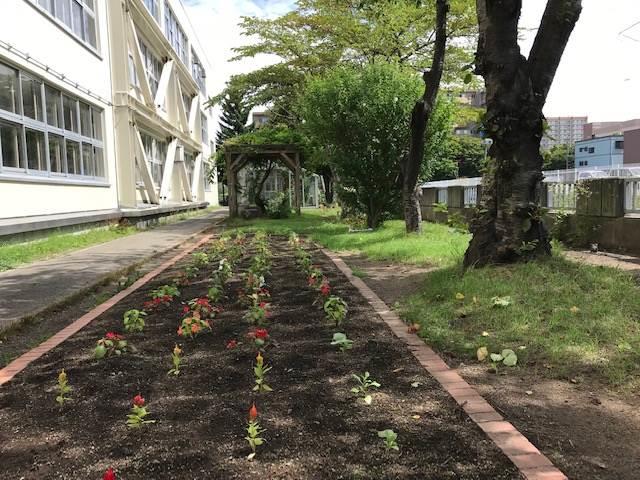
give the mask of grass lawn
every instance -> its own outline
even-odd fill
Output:
[[[261,229],[273,233],[288,235],[292,231],[309,236],[313,240],[334,251],[349,251],[361,253],[372,259],[385,260],[423,265],[449,266],[455,264],[465,251],[470,236],[455,232],[444,225],[425,223],[423,234],[406,234],[403,221],[396,220],[385,222],[384,226],[373,232],[357,232],[349,233],[349,227],[338,221],[335,210],[307,210],[299,217],[294,216],[288,219],[273,220],[267,219],[245,220],[235,220],[230,224],[247,231]]]
[[[421,335],[438,350],[464,360],[475,359],[477,347],[486,346],[493,353],[509,347],[517,352],[520,365],[539,369],[551,377],[566,378],[587,377],[616,387],[629,388],[640,385],[640,293],[634,279],[628,274],[614,269],[577,264],[564,259],[560,252],[545,261],[501,267],[494,267],[472,270],[463,275],[460,264],[469,236],[454,232],[442,225],[425,223],[423,235],[405,235],[403,221],[389,221],[377,232],[348,233],[348,227],[338,222],[333,210],[305,212],[302,216],[283,220],[267,220],[237,221],[233,224],[249,230],[260,228],[275,233],[286,234],[291,231],[306,235],[330,249],[337,251],[355,251],[374,259],[410,263],[436,265],[442,268],[425,275],[424,290],[403,300],[400,310],[407,322],[422,324]],[[493,306],[493,297],[510,297],[509,305],[501,308]],[[457,292],[464,294],[464,301],[455,300]],[[359,276],[365,277],[364,272],[357,272]]]
[[[0,271],[12,269],[21,265],[48,258],[56,255],[106,242],[132,234],[138,231],[135,227],[108,227],[110,228],[93,229],[79,233],[53,233],[45,238],[27,242],[14,242],[0,243]]]

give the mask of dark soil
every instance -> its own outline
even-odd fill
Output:
[[[507,420],[511,422],[559,468],[572,479],[589,480],[637,480],[640,476],[640,397],[638,393],[609,391],[600,384],[592,381],[586,376],[573,382],[549,379],[540,370],[518,368],[503,375],[488,373],[486,366],[474,364],[466,365],[457,358],[445,355],[444,359],[484,396]],[[424,273],[413,271],[405,265],[383,264],[360,257],[354,258],[347,257],[345,261],[362,273],[363,279],[387,304],[392,305],[415,292],[427,288]],[[616,263],[610,257],[569,251],[569,257],[576,260],[624,268],[628,268]],[[385,283],[380,273],[382,268],[391,273],[393,282]],[[637,268],[637,264],[630,263],[628,269]]]
[[[267,379],[275,391],[259,395],[252,392],[255,349],[245,337],[250,328],[242,317],[245,309],[237,302],[236,291],[242,284],[236,275],[228,284],[224,312],[213,322],[213,332],[183,343],[185,367],[180,377],[168,376],[171,349],[179,339],[176,334],[180,305],[179,301],[148,316],[146,332],[128,337],[139,352],[96,362],[91,355],[96,340],[109,330],[121,330],[122,313],[131,308],[140,308],[149,290],[170,281],[179,266],[134,294],[0,388],[0,451],[2,479],[99,479],[109,465],[115,468],[119,479],[424,479],[518,479],[522,477],[510,462],[423,369],[351,285],[322,254],[315,254],[319,265],[329,276],[335,292],[347,300],[350,310],[347,322],[341,329],[355,342],[353,350],[343,354],[328,345],[335,329],[326,323],[322,311],[312,306],[314,296],[294,264],[292,253],[282,240],[271,241],[276,253],[269,284],[273,297],[269,331],[274,342],[265,352],[265,362],[273,367]],[[249,452],[244,436],[248,409],[255,400],[267,441],[252,463],[245,458]],[[136,431],[124,426],[132,397],[140,392],[147,399],[150,416],[158,422]],[[367,407],[348,392],[354,384],[350,374],[368,371],[382,386],[373,396],[373,404]],[[59,369],[66,368],[74,398],[62,410],[56,405],[54,387]],[[399,435],[400,452],[386,452],[377,431],[392,427]],[[205,294],[207,286],[206,275],[181,291],[183,301]],[[226,349],[226,341],[234,338],[243,342],[235,349]]]

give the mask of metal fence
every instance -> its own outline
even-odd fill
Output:
[[[596,179],[617,178],[625,180],[625,213],[640,213],[640,164],[628,164],[614,167],[588,167],[568,170],[544,171],[544,182],[547,192],[547,207],[553,210],[575,211],[577,199],[577,184],[582,181]],[[462,178],[453,180],[429,182],[422,185],[423,189],[436,189],[436,202],[441,203],[447,203],[448,197],[447,188],[452,187],[464,187],[464,207],[473,207],[479,204],[479,187],[481,183],[481,178]]]

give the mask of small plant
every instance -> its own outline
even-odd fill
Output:
[[[264,365],[264,360],[261,354],[259,352],[256,358],[256,363],[254,367],[255,386],[253,387],[253,391],[262,392],[271,392],[272,388],[266,383],[265,378],[266,373],[270,371],[272,367]]]
[[[268,331],[264,328],[257,328],[253,331],[248,333],[247,336],[253,339],[255,344],[258,349],[262,349],[269,340],[270,338]]]
[[[149,413],[146,408],[145,403],[145,399],[139,394],[133,398],[132,403],[132,407],[129,414],[127,415],[127,419],[126,423],[129,428],[138,428],[143,425],[148,424],[155,423],[155,420],[147,420],[145,419]]]
[[[227,341],[226,345],[226,349],[235,349],[238,345],[238,341],[234,339],[231,339]]]
[[[171,359],[172,357],[173,368],[167,373],[170,375],[172,374],[176,376],[180,374],[180,369],[182,361],[182,349],[176,344],[173,349]]]
[[[270,313],[269,310],[270,304],[265,302],[259,302],[261,303],[251,305],[248,310],[244,317],[249,320],[252,324],[260,326],[264,325]]]
[[[399,447],[397,443],[398,434],[393,431],[394,430],[389,429],[385,429],[385,430],[377,432],[379,437],[383,439],[386,450],[394,450],[398,451]]]
[[[208,290],[207,297],[211,303],[215,303],[219,302],[222,298],[224,294],[224,289],[216,284],[216,285],[211,286]]]
[[[379,388],[381,385],[377,382],[371,379],[369,372],[366,372],[362,375],[352,374],[352,377],[357,381],[358,385],[352,388],[351,392],[357,395],[362,398],[366,405],[371,405],[372,401],[372,398],[369,392],[369,389],[374,388]]]
[[[124,313],[124,327],[125,331],[131,333],[138,332],[142,332],[145,326],[145,322],[144,317],[148,314],[144,311],[141,311],[136,309],[132,309]]]
[[[114,468],[109,467],[105,472],[103,476],[103,480],[117,480],[116,477],[115,473],[113,469]]]
[[[489,356],[492,362],[492,367],[495,372],[498,372],[498,365],[502,364],[508,367],[512,367],[516,365],[518,361],[518,357],[514,351],[510,349],[503,349],[501,353],[493,353]]]
[[[330,296],[324,303],[324,311],[328,320],[329,320],[335,324],[335,326],[340,326],[344,321],[346,317],[348,310],[346,302],[337,296]]]
[[[112,332],[108,332],[102,339],[98,340],[97,345],[94,350],[94,357],[97,359],[101,359],[105,357],[109,357],[115,355],[119,356],[127,352],[127,350],[131,348],[126,340],[122,335]]]
[[[152,290],[151,295],[150,293],[152,299],[162,298],[169,297],[170,301],[176,297],[180,295],[180,291],[176,286],[172,285],[164,285],[156,289]]]
[[[68,384],[68,380],[67,375],[64,369],[62,369],[58,376],[56,389],[58,394],[56,398],[56,402],[62,407],[66,401],[72,399],[67,395],[73,390]]]
[[[299,237],[296,232],[291,232],[289,236],[288,243],[290,246],[295,248],[299,247],[301,242]]]
[[[195,279],[198,275],[200,271],[200,270],[197,266],[193,265],[190,265],[185,267],[184,273],[185,277],[190,280]]]
[[[208,298],[203,297],[201,298],[193,299],[188,302],[191,312],[199,314],[199,317],[205,319],[209,318],[213,318],[220,310],[218,307],[212,306]]]
[[[193,312],[193,314],[182,319],[181,324],[177,331],[178,335],[182,337],[188,338],[192,338],[206,331],[212,331],[211,326],[209,321],[201,319],[198,312]]]
[[[247,435],[245,438],[249,444],[252,453],[247,457],[250,461],[255,457],[256,453],[257,447],[262,445],[266,440],[260,436],[266,431],[259,425],[258,419],[258,411],[254,403],[249,411],[249,415],[248,424],[246,429]]]
[[[195,252],[197,253],[193,253],[191,257],[192,263],[195,267],[200,268],[206,267],[210,262],[210,258],[208,254],[204,252]]]
[[[353,341],[347,338],[346,334],[342,333],[333,333],[333,339],[331,343],[332,346],[337,346],[343,354],[347,350],[352,349]]]

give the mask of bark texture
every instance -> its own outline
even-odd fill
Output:
[[[486,130],[493,143],[489,151],[491,161],[483,182],[483,197],[482,206],[471,225],[472,239],[465,256],[465,266],[482,266],[487,264],[508,263],[551,253],[549,235],[542,219],[539,201],[543,159],[540,153],[540,142],[544,132],[544,118],[542,110],[565,47],[581,12],[581,0],[549,0],[528,60],[521,53],[517,41],[519,20],[522,4],[522,0],[476,0],[479,26],[479,38],[476,56],[476,73],[484,77],[487,94]]]
[[[437,0],[436,33],[433,60],[431,69],[423,73],[423,80],[425,84],[425,90],[422,97],[413,108],[410,127],[411,133],[411,139],[409,153],[401,163],[403,186],[402,184],[404,216],[407,232],[420,232],[422,219],[420,204],[420,190],[417,184],[424,156],[425,142],[425,135],[431,114],[434,108],[443,72],[447,35],[447,15],[449,11],[449,0]]]

